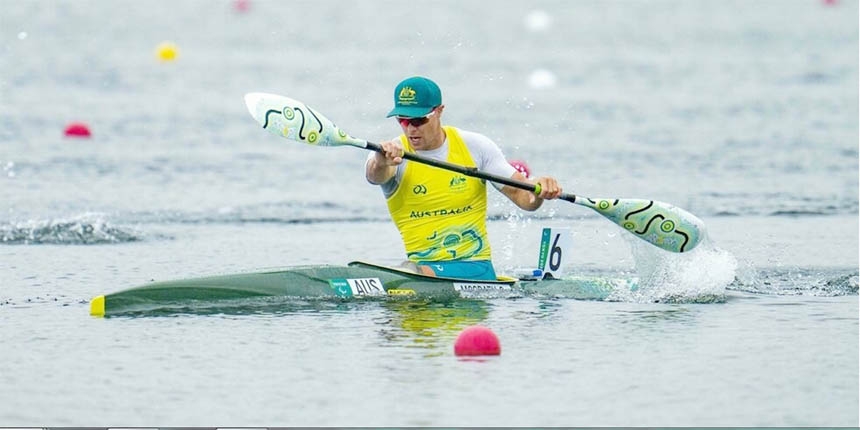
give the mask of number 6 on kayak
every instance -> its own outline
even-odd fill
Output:
[[[705,236],[705,225],[699,218],[682,209],[666,203],[646,199],[588,198],[565,192],[559,199],[590,208],[637,237],[653,245],[670,252],[686,252],[695,248]],[[299,101],[283,96],[261,93],[250,93],[245,95],[245,102],[250,113],[263,128],[279,136],[295,141],[318,146],[352,146],[381,153],[382,148],[378,144],[350,136],[322,114]],[[488,173],[472,168],[424,157],[415,153],[405,152],[402,158],[424,164],[501,184],[539,193],[541,186]]]

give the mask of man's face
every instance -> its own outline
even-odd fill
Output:
[[[410,118],[396,117],[404,133],[409,140],[411,146],[417,150],[425,150],[434,149],[443,142],[441,131],[441,115],[444,105],[435,107],[426,117]]]

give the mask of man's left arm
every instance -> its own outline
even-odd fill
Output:
[[[499,190],[521,209],[529,211],[534,211],[538,209],[546,199],[555,199],[563,192],[556,179],[549,177],[541,177],[530,180],[525,178],[521,173],[517,171],[510,178],[515,180],[540,185],[541,190],[540,194],[536,194],[530,191],[521,189],[506,185]]]
[[[537,195],[533,192],[505,185],[498,189],[522,210],[534,211],[542,205],[544,199],[555,199],[563,192],[557,180],[548,176],[532,179],[528,179],[507,162],[506,158],[497,144],[485,136],[478,134],[472,136],[475,150],[481,154],[481,167],[490,173],[502,176],[508,176],[514,180],[536,184],[540,184],[541,192]]]

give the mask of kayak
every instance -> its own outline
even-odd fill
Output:
[[[375,299],[394,300],[449,300],[461,298],[489,298],[527,296],[542,296],[592,300],[603,300],[619,289],[636,290],[636,279],[618,279],[582,276],[567,276],[560,279],[538,276],[537,271],[516,277],[502,276],[493,281],[459,279],[427,276],[396,268],[355,261],[344,266],[334,265],[302,266],[264,271],[154,282],[93,298],[90,303],[90,315],[101,316],[171,312],[191,312],[213,308],[223,309],[232,306],[247,306],[255,301],[271,305],[271,298],[290,299],[355,300]]]

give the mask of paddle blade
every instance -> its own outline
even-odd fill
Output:
[[[673,252],[688,252],[697,246],[705,235],[705,227],[703,221],[686,211],[669,204],[657,201],[638,199],[594,199],[578,198],[575,203],[592,208],[605,217],[642,239],[665,250]]]
[[[327,118],[315,110],[310,108],[301,102],[287,97],[272,94],[260,93],[247,93],[245,97],[245,103],[250,113],[263,128],[279,136],[299,142],[320,146],[340,146],[347,145],[367,148],[367,142],[350,136],[335,125]]]

